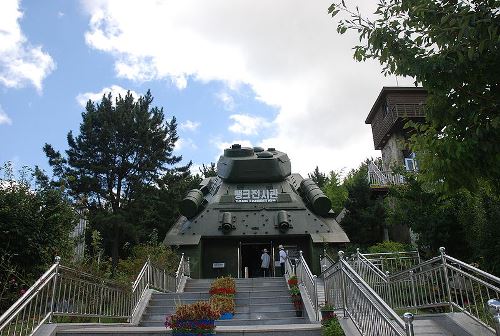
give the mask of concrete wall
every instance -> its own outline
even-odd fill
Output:
[[[382,152],[383,170],[391,170],[392,167],[396,166],[400,166],[404,164],[404,159],[403,152],[405,140],[403,136],[399,134],[393,134],[389,139],[386,144],[381,151]]]

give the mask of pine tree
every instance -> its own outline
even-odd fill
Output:
[[[95,103],[89,100],[83,113],[78,136],[69,131],[67,138],[69,148],[64,157],[49,144],[45,144],[44,149],[56,176],[72,197],[80,199],[93,211],[89,216],[95,220],[100,219],[102,225],[109,229],[113,269],[116,268],[119,256],[120,238],[126,228],[125,211],[135,200],[140,198],[140,193],[146,188],[154,185],[170,166],[179,163],[183,157],[173,155],[173,150],[177,139],[177,124],[174,116],[170,121],[165,121],[162,108],[152,107],[153,98],[149,90],[146,94],[135,100],[129,91],[123,98],[120,94],[113,103],[111,93],[104,95],[100,103]]]

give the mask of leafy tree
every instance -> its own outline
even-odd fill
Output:
[[[317,165],[312,173],[309,173],[308,176],[311,179],[322,189],[328,181],[328,176],[325,174],[319,171],[319,167]]]
[[[464,189],[451,193],[445,193],[431,189],[414,175],[407,173],[406,184],[393,187],[390,191],[389,198],[391,205],[388,209],[388,222],[407,224],[417,235],[417,243],[420,250],[428,257],[436,255],[439,247],[445,246],[449,254],[465,261],[477,263],[487,270],[496,274],[500,274],[500,259],[496,242],[500,237],[497,227],[500,210],[500,198],[493,191],[489,183],[481,182],[478,190],[474,193]]]
[[[46,270],[47,266],[54,262],[54,257],[58,255],[67,261],[71,260],[73,244],[70,234],[76,223],[76,214],[70,203],[60,190],[38,182],[35,178],[33,170],[23,169],[17,178],[13,172],[12,165],[8,163],[3,167],[4,177],[0,178],[0,233],[2,241],[0,248],[0,309],[6,308],[19,296],[19,292],[22,288],[26,289]]]
[[[346,188],[342,182],[341,177],[339,172],[331,171],[322,189],[324,193],[328,196],[332,203],[332,210],[337,214],[341,212],[344,207],[346,201],[348,197],[348,193]]]
[[[65,158],[49,144],[45,144],[44,149],[55,174],[73,197],[83,200],[90,210],[90,222],[102,226],[96,227],[107,241],[111,240],[111,251],[114,270],[118,262],[120,244],[133,231],[126,210],[135,201],[141,198],[140,194],[144,189],[153,186],[163,174],[167,172],[168,166],[179,163],[182,158],[172,154],[177,139],[177,124],[174,116],[170,121],[165,121],[162,108],[151,107],[153,97],[149,91],[136,102],[129,91],[124,97],[118,96],[113,104],[111,94],[104,95],[100,103],[88,102],[82,116],[79,134],[75,137],[71,131],[67,134],[68,148]]]
[[[181,201],[186,195],[188,191],[197,187],[201,181],[200,176],[191,174],[188,166],[178,168],[168,169],[163,176],[159,178],[155,186],[144,186],[141,191],[138,198],[131,205],[128,209],[127,221],[134,224],[136,237],[141,237],[138,241],[144,241],[147,236],[148,238],[153,229],[157,231],[157,236],[161,238],[165,236],[168,231],[180,214],[179,209],[179,205]]]
[[[354,58],[359,61],[375,59],[382,63],[384,75],[411,76],[429,92],[426,107],[426,124],[414,125],[418,132],[412,138],[412,149],[419,154],[419,165],[424,178],[431,182],[440,181],[445,190],[458,190],[462,185],[471,190],[477,189],[482,178],[488,179],[498,192],[500,183],[500,74],[500,19],[500,0],[456,1],[418,0],[380,0],[373,18],[363,17],[357,8],[352,10],[343,0],[330,6],[329,13],[335,17],[339,12],[348,13],[347,18],[340,20],[336,31],[342,34],[349,30],[359,33],[360,43],[354,47]]]
[[[353,244],[357,244],[363,246],[368,246],[382,241],[385,224],[386,213],[382,199],[372,198],[369,183],[367,179],[367,164],[365,161],[359,168],[351,170],[347,176],[344,183],[348,196],[345,205],[347,213],[341,223],[341,225],[347,234]]]
[[[208,165],[202,164],[202,167],[199,167],[199,170],[202,176],[202,177],[206,178],[211,177],[216,177],[217,175],[216,163],[212,162]]]

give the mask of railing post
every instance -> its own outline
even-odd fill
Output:
[[[99,312],[98,321],[100,324],[101,320],[103,306],[104,294],[104,280],[102,280],[101,283],[101,293],[99,297]]]
[[[150,256],[148,255],[147,263],[146,282],[147,280],[146,288],[150,288],[150,284],[151,268]]]
[[[446,288],[448,296],[449,302],[450,311],[453,312],[453,309],[451,291],[449,281],[447,264],[446,260],[445,251],[445,247],[440,247],[439,250],[441,257],[443,268],[445,280]]]
[[[181,262],[181,276],[183,276],[185,271],[185,264],[184,264],[185,262],[184,253],[182,253]]]
[[[56,256],[55,259],[56,268],[55,269],[55,274],[53,282],[52,295],[50,307],[50,314],[49,318],[48,323],[51,323],[52,321],[53,314],[54,310],[55,299],[57,282],[59,275],[59,267],[61,258],[58,256]]]
[[[188,270],[186,274],[189,278],[190,276],[190,257],[187,257],[186,261],[187,269]]]
[[[500,336],[500,300],[498,299],[491,299],[487,301],[487,305],[491,314],[494,316],[492,316],[495,332],[496,332],[496,336]]]
[[[315,316],[317,322],[319,320],[318,315],[318,298],[317,281],[317,275],[313,275],[314,290],[314,294],[315,298],[314,300],[315,308]]]
[[[386,282],[388,297],[389,304],[392,309],[393,307],[392,294],[392,290],[390,280],[390,275],[389,271],[386,271]]]
[[[342,297],[343,315],[344,318],[347,318],[347,302],[346,298],[345,281],[343,262],[344,251],[340,251],[338,252],[339,260],[340,273],[341,283],[341,293]]]
[[[166,278],[165,269],[163,269],[163,279],[162,283],[163,285],[162,289],[165,290],[167,289]]]
[[[412,313],[408,312],[407,312],[403,314],[403,319],[405,323],[405,331],[407,336],[414,336],[414,332],[413,325],[414,316]]]
[[[356,259],[357,257],[356,264],[356,272],[358,272],[358,273],[362,271],[362,265],[360,248],[357,248],[356,251]]]
[[[417,309],[416,290],[415,285],[414,277],[414,273],[413,270],[410,270],[409,273],[410,278],[411,282],[412,299],[414,308],[415,308],[415,312]]]
[[[303,251],[301,250],[299,250],[299,262],[302,263],[303,257]],[[303,283],[303,272],[304,274],[303,270],[301,270],[300,275],[299,283]],[[303,265],[302,268],[304,267]]]

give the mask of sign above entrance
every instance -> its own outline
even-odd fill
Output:
[[[234,199],[236,203],[263,203],[278,202],[278,189],[267,189],[263,190],[255,189],[240,189],[235,191]]]
[[[212,269],[213,268],[225,268],[225,263],[221,262],[217,263],[213,263]]]

